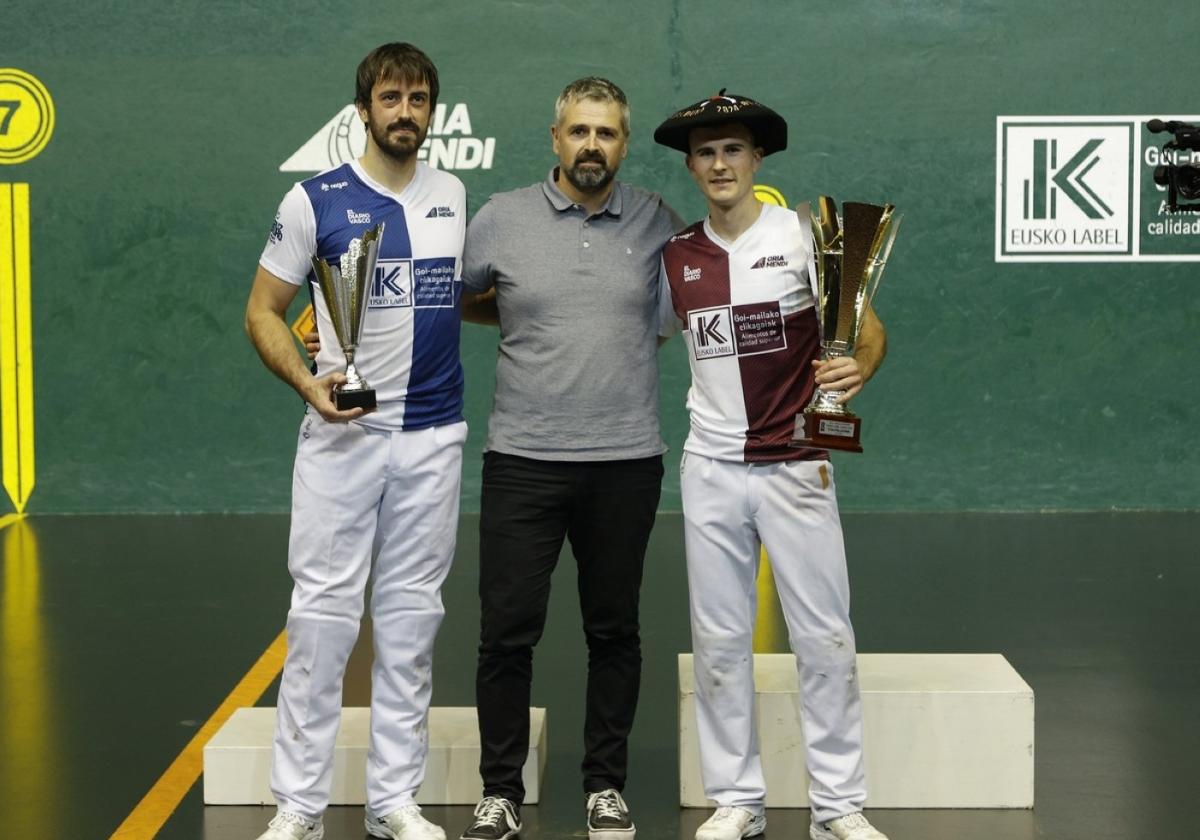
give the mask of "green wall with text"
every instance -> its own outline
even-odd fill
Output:
[[[1194,73],[1186,69],[1200,26],[1200,5],[1173,0],[1147,7],[1121,2],[772,2],[447,3],[179,2],[100,4],[15,0],[3,11],[0,63],[40,78],[55,99],[54,139],[35,160],[0,168],[0,182],[30,184],[37,482],[27,509],[35,513],[286,510],[300,400],[263,368],[241,331],[250,278],[282,194],[306,173],[279,169],[308,143],[334,149],[338,137],[323,131],[352,98],[354,67],[368,50],[386,40],[411,40],[438,62],[447,112],[439,155],[455,152],[474,209],[492,193],[540,181],[553,163],[548,134],[554,98],[566,82],[586,74],[606,75],[628,91],[634,132],[622,179],[660,192],[689,221],[704,211],[679,155],[652,144],[651,130],[666,114],[722,87],[759,98],[791,122],[791,148],[767,159],[758,177],[796,203],[819,195],[895,203],[906,216],[876,306],[891,340],[887,362],[855,406],[864,419],[865,455],[835,456],[844,510],[1001,510],[1196,509],[1200,462],[1192,437],[1200,415],[1200,262],[996,262],[998,116],[1188,115],[1200,112]],[[479,459],[490,404],[496,332],[466,325],[463,340],[470,436],[464,474],[464,510],[478,509]],[[686,429],[687,364],[677,338],[661,349],[662,413],[670,452],[662,509],[679,508],[677,462]],[[1200,233],[1180,234],[1178,250],[1195,254]]]

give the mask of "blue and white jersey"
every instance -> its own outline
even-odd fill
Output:
[[[378,410],[355,422],[384,430],[417,429],[463,420],[463,375],[459,355],[461,272],[466,216],[466,191],[458,177],[418,162],[412,182],[398,195],[372,180],[355,160],[296,184],[284,197],[259,264],[279,278],[295,285],[308,284],[322,346],[316,361],[318,376],[345,369],[346,365],[310,260],[314,254],[335,266],[351,240],[381,222],[385,225],[363,330],[355,360],[356,367],[377,394]]]

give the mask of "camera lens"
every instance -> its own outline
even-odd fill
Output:
[[[1176,174],[1176,186],[1179,196],[1186,200],[1195,200],[1200,197],[1200,167],[1193,164],[1179,167]]]

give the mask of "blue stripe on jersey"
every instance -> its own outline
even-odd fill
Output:
[[[412,368],[409,396],[410,403],[404,419],[407,429],[411,417],[414,424],[434,425],[438,422],[432,419],[456,411],[461,415],[462,407],[463,373],[459,359],[459,336],[461,323],[459,308],[462,286],[461,281],[455,282],[455,259],[451,258],[414,259],[413,268],[414,329]],[[456,402],[451,402],[450,395],[455,395]]]
[[[412,253],[403,207],[394,200],[375,191],[360,180],[348,163],[336,169],[302,182],[313,208],[315,217],[317,256],[333,264],[345,253],[351,239],[361,236],[365,230],[383,222],[386,227],[379,254],[379,259],[411,259]],[[310,280],[315,282],[315,276],[310,272]]]
[[[403,428],[409,430],[462,421],[463,401],[463,375],[459,355],[460,320],[458,306],[462,282],[454,283],[455,257],[414,259],[404,206],[362,182],[349,164],[345,165],[302,182],[315,214],[317,256],[333,263],[345,253],[352,238],[360,237],[365,230],[383,222],[385,227],[368,305],[371,310],[405,308],[412,314],[413,349],[404,408]],[[310,271],[310,290],[317,279]]]

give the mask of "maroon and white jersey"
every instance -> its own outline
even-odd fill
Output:
[[[670,335],[683,328],[693,380],[687,399],[691,428],[684,450],[716,459],[752,462],[826,458],[824,450],[790,448],[796,416],[810,401],[816,388],[812,363],[819,353],[818,328],[810,279],[811,233],[803,229],[796,213],[780,206],[763,204],[759,218],[733,243],[723,241],[704,219],[671,238],[663,249],[660,281],[661,335]]]

